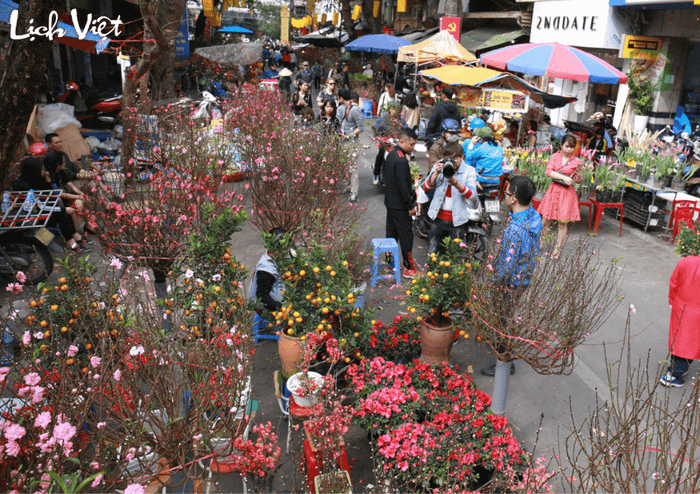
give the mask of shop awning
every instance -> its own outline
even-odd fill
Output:
[[[59,21],[57,27],[61,29],[65,32],[65,36],[57,36],[53,39],[58,42],[75,48],[80,50],[98,54],[103,52],[106,48],[110,41],[88,32],[86,36],[81,40],[76,30],[72,25]],[[19,9],[19,5],[11,0],[0,0],[0,21],[9,24],[10,22],[12,11]]]
[[[609,5],[612,7],[625,7],[655,9],[680,9],[695,8],[699,6],[692,0],[609,0]]]
[[[468,50],[472,52],[479,51],[487,49],[511,42],[522,36],[529,35],[529,31],[525,29],[514,29],[508,26],[491,26],[487,27],[481,27],[462,34],[460,38],[460,44]]]
[[[438,63],[469,63],[477,61],[476,57],[459,44],[451,34],[447,31],[440,31],[435,35],[419,43],[412,45],[399,48],[399,52],[397,58],[398,62],[407,62],[413,64]]]
[[[559,108],[577,99],[573,97],[567,97],[547,94],[524,80],[512,74],[483,67],[468,67],[454,65],[419,71],[422,76],[438,80],[449,85],[460,85],[476,87],[485,87],[509,89],[516,90],[529,95],[536,101],[548,108]]]

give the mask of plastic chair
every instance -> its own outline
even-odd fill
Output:
[[[370,286],[376,286],[377,280],[396,278],[396,284],[401,286],[401,269],[399,261],[400,252],[398,244],[394,238],[381,238],[379,239],[373,239],[372,242],[374,250],[371,267],[371,273]],[[392,268],[394,272],[393,274],[378,275],[378,269],[380,261],[380,255],[383,253],[388,253],[392,255]]]
[[[675,239],[676,233],[676,227],[675,216],[676,210],[680,208],[695,207],[697,206],[697,202],[688,200],[677,201],[673,202],[672,207],[671,214],[669,220],[669,225],[674,231],[673,236]]]
[[[277,341],[279,340],[279,335],[261,334],[262,329],[266,329],[275,328],[275,324],[266,320],[262,316],[255,312],[254,319],[254,324],[253,328],[254,334],[254,343],[256,343],[261,339],[271,339]]]
[[[604,210],[609,208],[612,209],[619,209],[620,228],[619,236],[622,237],[622,227],[624,207],[623,203],[603,203],[599,202],[594,199],[590,199],[594,209],[593,209],[595,218],[594,221],[594,229],[593,233],[597,234],[602,215]]]
[[[371,101],[365,100],[363,103],[362,111],[365,118],[372,118],[373,116],[373,102]]]
[[[675,210],[675,213],[673,231],[673,239],[677,236],[680,231],[682,223],[685,223],[686,227],[690,228],[694,228],[700,214],[700,207],[680,207]]]
[[[585,207],[587,206],[589,211],[588,216],[588,231],[590,232],[591,228],[592,210],[593,206],[591,201],[590,199],[587,201],[578,201],[579,208],[581,207]]]

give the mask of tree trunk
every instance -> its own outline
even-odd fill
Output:
[[[341,12],[343,29],[347,32],[349,36],[349,40],[351,41],[357,38],[357,33],[354,27],[354,22],[351,17],[352,12],[350,6],[349,0],[341,0]]]
[[[460,0],[446,0],[445,11],[445,17],[461,17],[461,11]]]
[[[7,49],[1,49],[0,62],[0,135],[5,136],[0,142],[0,187],[4,190],[10,187],[19,173],[19,167],[14,165],[19,157],[19,146],[24,136],[32,111],[38,100],[42,83],[45,77],[47,61],[51,52],[52,42],[44,37],[37,37],[33,40],[27,39],[10,41]],[[19,6],[17,33],[26,33],[30,19],[34,19],[34,26],[44,26],[48,24],[49,13],[54,10],[61,12],[65,3],[61,0],[23,0]]]
[[[134,182],[134,172],[133,159],[135,147],[135,134],[138,128],[138,117],[139,111],[136,105],[136,90],[141,79],[146,76],[153,64],[166,54],[170,48],[174,47],[175,39],[167,40],[157,21],[153,7],[155,2],[151,0],[138,0],[145,27],[152,35],[145,39],[152,40],[144,44],[144,55],[132,68],[125,81],[124,86],[122,104],[122,119],[124,129],[121,152],[122,165],[126,175],[126,187],[132,187]]]
[[[174,84],[174,66],[175,44],[178,28],[181,21],[184,9],[184,2],[169,0],[158,0],[154,6],[156,24],[162,29],[163,35],[168,43],[168,50],[161,57],[154,61],[150,69],[151,93],[151,100],[157,102],[175,97]],[[154,39],[154,36],[148,24],[145,24],[144,29],[145,39]]]
[[[373,12],[374,0],[363,0],[363,12],[369,26],[369,30],[368,34],[381,34],[382,30],[382,24],[381,20],[382,14],[381,8],[380,8],[378,17],[374,17]]]

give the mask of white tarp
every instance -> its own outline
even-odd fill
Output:
[[[248,65],[262,60],[262,43],[237,43],[233,44],[219,45],[199,48],[195,49],[195,54],[199,56],[220,64]]]

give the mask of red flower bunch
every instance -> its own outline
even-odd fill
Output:
[[[492,414],[489,408],[492,399],[485,393],[476,389],[470,377],[459,373],[451,367],[437,367],[418,362],[407,365],[397,364],[377,358],[353,366],[349,371],[357,395],[356,416],[359,423],[375,435],[376,441],[373,446],[383,473],[397,483],[396,488],[404,489],[409,485],[417,492],[459,485],[464,491],[482,487],[485,475],[490,475],[490,488],[511,488],[516,477],[525,470],[528,460],[508,426],[507,418]]]
[[[367,358],[382,357],[387,360],[400,363],[407,363],[416,358],[420,355],[420,339],[419,324],[414,317],[398,315],[393,318],[392,324],[388,325],[378,321],[371,328],[372,332],[368,334],[368,341],[363,341],[363,353]]]

